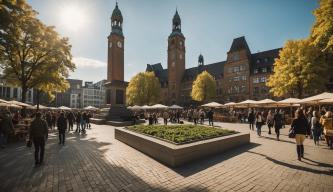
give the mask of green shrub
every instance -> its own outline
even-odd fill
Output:
[[[237,133],[236,131],[218,128],[209,127],[200,125],[194,126],[196,125],[166,125],[168,126],[162,125],[137,125],[135,126],[127,127],[127,129],[140,133],[146,134],[155,137],[170,141],[178,144],[194,142],[195,141],[203,140],[211,138],[225,136]]]

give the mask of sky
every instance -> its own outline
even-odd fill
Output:
[[[167,39],[172,30],[172,19],[177,7],[182,23],[182,32],[185,36],[186,56],[186,68],[197,66],[199,53],[204,56],[205,64],[217,62],[225,60],[233,39],[241,36],[245,37],[252,53],[278,48],[282,47],[287,40],[304,38],[308,36],[314,20],[312,11],[319,6],[317,0],[118,0],[118,4],[123,16],[123,33],[125,37],[125,80],[129,81],[134,75],[145,70],[147,64],[162,63],[163,68],[167,68]],[[85,81],[98,81],[106,78],[107,64],[107,37],[111,31],[110,18],[117,0],[28,0],[29,4],[39,13],[38,18],[47,25],[55,26],[59,34],[64,37],[68,37],[72,47],[73,61],[78,68],[70,74],[70,78],[81,79]]]

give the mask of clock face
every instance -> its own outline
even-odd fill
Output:
[[[179,43],[181,47],[183,44],[183,42],[181,41]]]
[[[119,41],[118,40],[117,45],[120,49],[122,47],[122,43]]]
[[[112,42],[109,42],[109,48],[113,47],[112,46]]]

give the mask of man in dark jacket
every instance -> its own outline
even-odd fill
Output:
[[[65,142],[65,132],[67,128],[67,120],[64,115],[64,113],[61,113],[57,121],[57,125],[59,134],[59,144],[63,144],[64,146]]]
[[[255,115],[253,110],[252,109],[248,115],[248,121],[250,130],[254,130],[254,127]]]
[[[73,113],[72,112],[68,112],[67,117],[67,119],[69,124],[68,133],[71,129],[73,132],[73,127],[75,118]]]
[[[209,125],[212,126],[213,126],[213,117],[214,113],[212,109],[210,109],[207,114],[207,116],[209,121]]]
[[[41,114],[39,111],[36,115],[35,119],[31,122],[29,133],[29,140],[32,141],[33,141],[35,149],[35,165],[42,164],[44,156],[45,142],[48,137],[48,127],[46,121],[41,118]]]
[[[274,117],[274,125],[275,131],[277,138],[278,142],[279,141],[280,129],[282,128],[283,124],[283,118],[281,112],[280,114],[278,110],[276,110],[273,119]]]
[[[14,132],[14,126],[13,124],[11,115],[9,111],[6,111],[3,115],[1,119],[0,128],[0,147],[3,148],[4,148],[6,143],[7,143],[8,136],[9,134]]]

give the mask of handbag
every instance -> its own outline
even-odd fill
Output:
[[[289,132],[288,137],[291,138],[295,138],[296,134],[294,129],[291,129]]]

